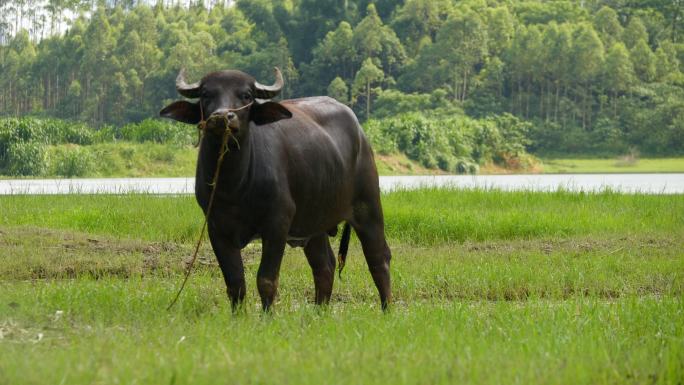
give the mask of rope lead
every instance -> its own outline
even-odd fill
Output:
[[[213,205],[217,183],[220,172],[221,165],[223,164],[223,159],[228,150],[228,141],[231,136],[237,141],[226,124],[226,129],[223,134],[222,139],[222,144],[219,151],[219,155],[216,168],[211,185],[212,189],[204,220],[196,246],[192,258],[188,267],[182,284],[173,300],[167,308],[167,311],[173,307],[179,298],[188,280],[198,255],[199,249],[201,246],[206,228],[208,223],[208,219]],[[206,127],[206,123],[203,119],[198,126],[202,134]]]

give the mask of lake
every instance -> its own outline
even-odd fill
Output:
[[[474,175],[404,176],[380,176],[381,189],[386,192],[400,188],[413,189],[423,187],[444,187],[513,190],[548,191],[565,190],[591,192],[608,190],[625,193],[672,194],[684,194],[684,173],[667,173],[663,174],[540,174],[518,175]],[[194,192],[194,178],[89,178],[87,179],[20,179],[0,180],[0,195],[25,194],[118,194],[135,192],[157,194],[190,194]]]

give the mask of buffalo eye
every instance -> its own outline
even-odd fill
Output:
[[[246,102],[250,102],[252,99],[252,98],[251,94],[247,93],[243,93],[242,95],[241,93],[241,99]]]

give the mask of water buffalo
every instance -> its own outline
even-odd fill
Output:
[[[384,223],[379,191],[378,176],[371,147],[354,114],[348,107],[328,97],[312,97],[275,102],[270,100],[280,93],[284,83],[281,72],[275,67],[276,82],[270,86],[262,85],[251,76],[236,70],[212,72],[196,83],[187,85],[183,69],[176,78],[176,89],[183,96],[197,101],[176,101],[160,111],[160,116],[191,124],[202,123],[205,128],[199,151],[196,173],[195,198],[206,214],[212,189],[216,189],[215,198],[208,222],[208,232],[211,244],[223,274],[233,309],[243,302],[246,290],[241,250],[253,239],[261,238],[263,249],[257,276],[257,285],[264,311],[271,307],[277,291],[280,267],[286,243],[302,247],[313,272],[316,304],[328,303],[331,295],[336,261],[328,237],[335,234],[339,223],[346,222],[341,243],[341,255],[346,254],[350,224],[359,238],[372,277],[379,292],[382,308],[386,308],[391,298],[389,266],[391,254],[384,235]],[[216,168],[222,136],[225,130],[230,130],[235,139],[231,141],[220,170],[220,176],[214,188],[211,183]]]

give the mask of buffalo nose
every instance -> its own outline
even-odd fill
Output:
[[[236,118],[236,114],[233,112],[228,112],[227,115],[226,115],[229,120],[232,120]]]

